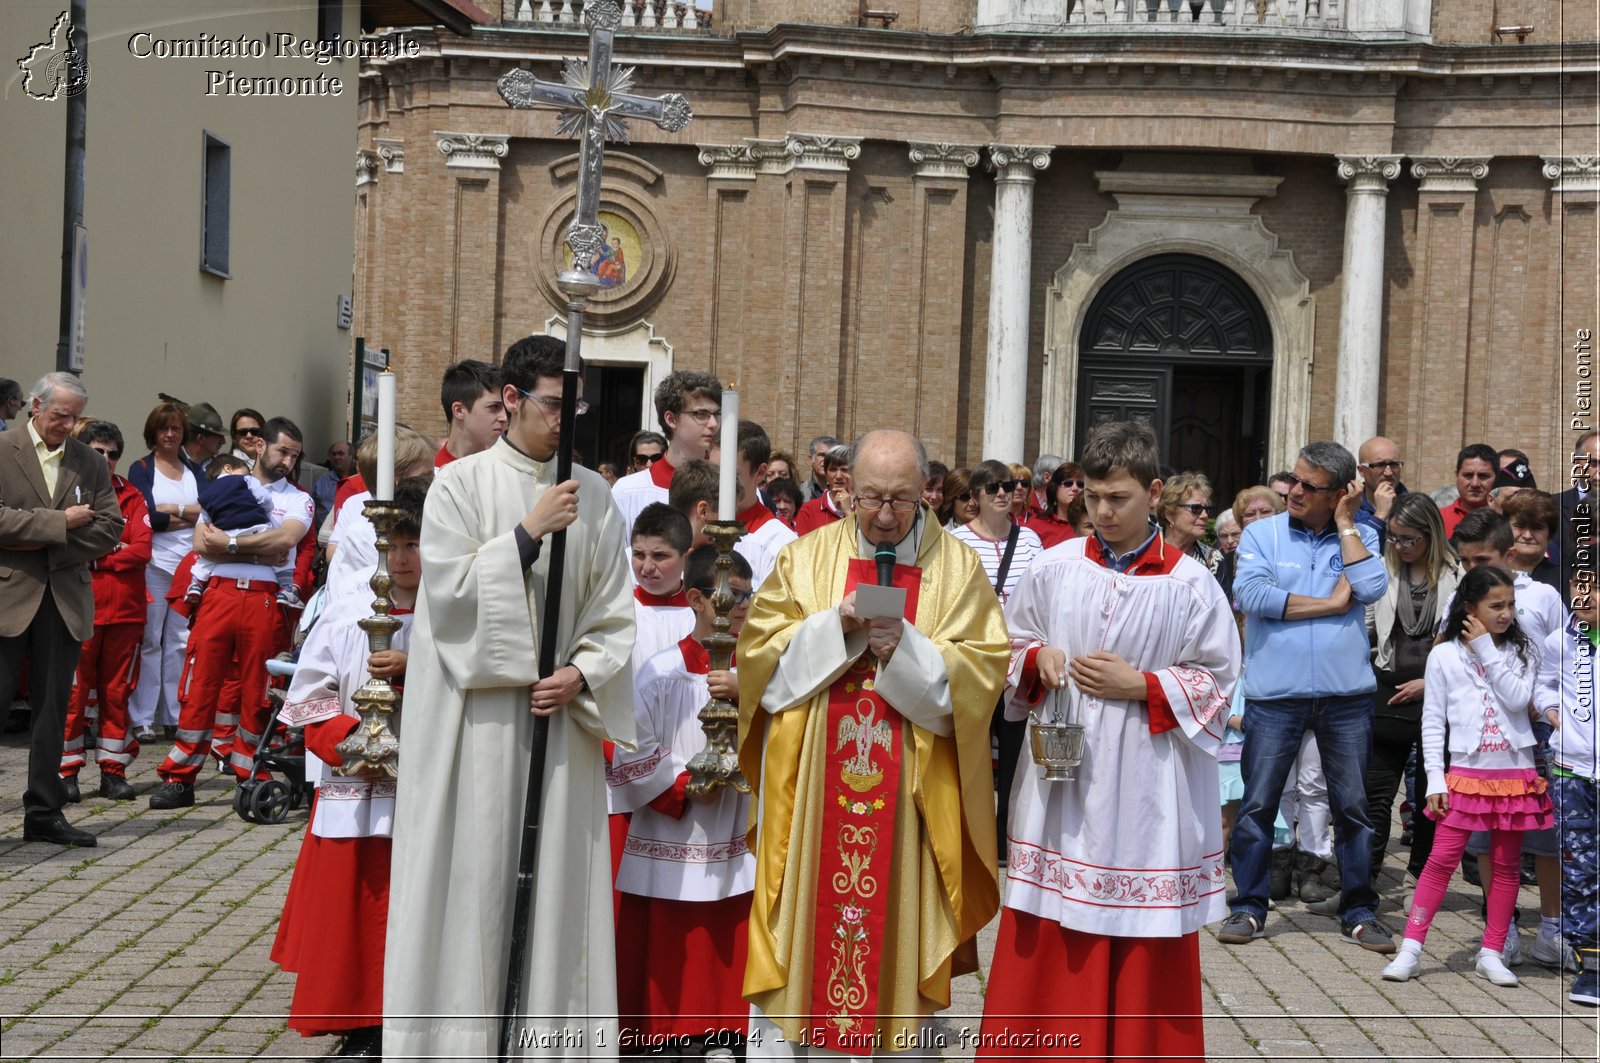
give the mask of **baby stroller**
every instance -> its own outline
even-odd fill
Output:
[[[303,736],[298,730],[292,730],[280,741],[277,734],[279,717],[284,705],[286,690],[272,685],[268,690],[270,711],[257,746],[252,757],[251,776],[240,783],[235,793],[233,805],[237,814],[247,822],[276,825],[285,822],[290,812],[308,801],[312,788],[305,782],[305,754]],[[274,678],[285,679],[293,677],[295,662],[281,657],[266,661],[267,672]],[[286,781],[275,778],[256,778],[267,773],[280,773]]]

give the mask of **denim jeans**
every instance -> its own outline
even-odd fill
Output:
[[[1374,695],[1367,693],[1358,695],[1246,701],[1246,727],[1241,762],[1245,791],[1232,836],[1230,849],[1237,896],[1232,907],[1264,921],[1266,916],[1274,818],[1292,763],[1299,751],[1304,732],[1314,732],[1321,756],[1335,832],[1335,850],[1341,875],[1340,920],[1348,924],[1372,917],[1378,900],[1370,881],[1374,833],[1369,817],[1365,783],[1374,719]]]

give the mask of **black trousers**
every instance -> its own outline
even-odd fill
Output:
[[[1381,715],[1374,719],[1372,750],[1369,758],[1366,785],[1369,815],[1374,829],[1373,869],[1380,867],[1389,840],[1393,804],[1405,776],[1406,766],[1413,747],[1417,750],[1413,775],[1415,792],[1419,795],[1419,802],[1412,812],[1412,842],[1407,870],[1414,876],[1419,875],[1425,865],[1433,843],[1434,823],[1424,813],[1420,798],[1426,791],[1426,778],[1420,750],[1420,721]]]
[[[1007,854],[1009,802],[1013,783],[1026,736],[1027,720],[1009,721],[1004,718],[1004,700],[997,706],[991,722],[991,734],[998,739],[998,758],[996,818],[998,854],[1003,859]]]
[[[60,775],[66,713],[82,644],[71,635],[56,606],[52,592],[47,588],[29,627],[16,637],[0,638],[0,691],[15,690],[24,658],[31,660],[28,700],[33,711],[27,785],[23,799],[24,816],[28,821],[46,822],[60,813],[66,802],[66,791]]]

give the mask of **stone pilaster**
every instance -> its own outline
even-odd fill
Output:
[[[1049,167],[1051,147],[993,144],[988,147],[996,184],[987,342],[982,458],[1013,462],[1026,462],[1027,389],[1032,237],[1032,213],[1035,173]]]
[[[509,136],[504,135],[435,131],[438,148],[446,156],[448,169],[455,171],[464,170],[499,171],[500,160],[508,154]]]
[[[932,453],[954,459],[958,444],[956,419],[950,416],[949,383],[960,376],[961,312],[965,296],[964,257],[969,170],[980,162],[980,147],[975,145],[911,142],[908,154],[915,168],[908,291],[916,293],[915,323],[912,373],[916,398],[911,429]]]
[[[1347,208],[1342,260],[1339,347],[1333,438],[1355,452],[1360,443],[1376,433],[1381,362],[1386,201],[1389,183],[1400,174],[1400,155],[1380,156],[1337,156],[1337,174],[1347,184]]]
[[[493,360],[497,355],[496,309],[498,305],[500,209],[500,160],[509,153],[509,135],[435,131],[437,146],[446,158],[446,177],[443,248],[446,269],[443,295],[447,325],[446,347],[450,362],[470,358]]]

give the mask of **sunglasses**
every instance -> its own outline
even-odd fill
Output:
[[[1055,481],[1055,487],[1068,486],[1077,488],[1081,490],[1085,487],[1085,482],[1081,479],[1071,479],[1063,478]]]
[[[1291,492],[1297,486],[1312,495],[1336,491],[1343,489],[1332,485],[1317,485],[1299,478],[1291,474],[1286,474],[1281,478],[1289,483]]]
[[[641,454],[637,453],[631,456],[633,464],[637,467],[642,467],[646,465],[653,464],[661,460],[665,457],[665,453],[647,454]]]
[[[119,460],[122,455],[122,450],[109,449],[97,446],[91,446],[92,449],[113,461]]]
[[[1015,490],[1026,482],[1021,480],[1007,480],[993,482],[984,486],[982,490],[988,495],[993,496],[1003,491],[1009,493]]]
[[[1215,511],[1214,506],[1209,504],[1193,503],[1177,505],[1175,508],[1185,510],[1195,516],[1209,516]]]
[[[1361,467],[1379,471],[1392,469],[1393,471],[1398,472],[1402,470],[1405,462],[1397,460],[1385,460],[1363,463]]]
[[[969,490],[954,496],[956,501],[963,503],[970,503],[973,499],[973,492]]]
[[[235,438],[246,436],[264,437],[264,430],[259,427],[244,427],[233,429],[232,433]]]

